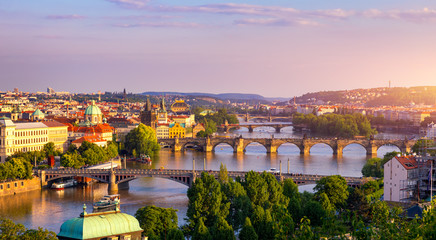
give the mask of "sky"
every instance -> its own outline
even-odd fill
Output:
[[[397,87],[436,85],[436,0],[367,0],[363,1],[335,0],[256,0],[249,1],[171,0],[0,0],[0,91],[18,89],[22,91],[45,91],[48,86],[57,91],[88,93],[102,91],[119,92],[126,88],[127,92],[164,91],[221,93],[254,93],[269,97],[290,97],[317,91],[380,87],[392,86]]]

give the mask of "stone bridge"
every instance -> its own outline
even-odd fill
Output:
[[[239,137],[235,138],[217,137],[212,138],[186,138],[164,139],[158,139],[159,144],[164,147],[167,146],[176,152],[185,150],[189,146],[197,146],[206,152],[210,152],[214,151],[215,147],[220,144],[227,144],[233,148],[233,152],[238,153],[244,152],[247,146],[252,143],[258,143],[264,146],[268,153],[276,153],[278,148],[283,144],[288,143],[294,144],[296,146],[300,149],[300,153],[304,155],[309,155],[312,147],[317,144],[324,144],[331,147],[334,155],[342,155],[344,148],[351,144],[358,144],[365,148],[368,156],[377,156],[377,150],[381,147],[387,145],[392,145],[398,147],[401,152],[410,152],[412,147],[416,142],[416,140],[396,140],[364,139],[347,139],[325,138],[245,138]]]
[[[249,122],[250,120],[257,119],[263,119],[268,121],[269,122],[273,122],[271,121],[279,119],[282,120],[292,121],[292,116],[281,116],[263,115],[251,115],[247,113],[245,114],[235,114],[237,117],[242,118],[243,118],[245,122]]]
[[[248,129],[250,133],[253,132],[254,129],[260,127],[270,127],[274,128],[277,133],[280,133],[281,129],[287,127],[294,126],[294,124],[290,123],[276,123],[256,124],[249,124],[251,123],[243,124],[228,124],[226,121],[226,124],[221,125],[218,127],[224,131],[225,132],[227,132],[231,129],[244,127]]]
[[[139,177],[156,177],[168,179],[189,186],[195,181],[196,177],[200,176],[202,172],[207,172],[218,179],[219,171],[205,170],[188,170],[166,169],[115,169],[111,170],[101,169],[52,169],[48,170],[35,170],[35,174],[40,177],[42,187],[47,186],[52,182],[60,178],[77,177],[84,177],[91,178],[104,183],[108,183],[108,190],[110,193],[114,193],[123,188],[128,188],[128,182]],[[281,181],[288,178],[292,178],[295,183],[299,185],[314,184],[323,177],[327,176],[321,175],[301,174],[283,173],[272,173]],[[366,182],[365,178],[355,177],[344,177],[346,180],[348,185],[352,187],[360,186]],[[228,171],[228,176],[234,179],[238,177],[244,180],[247,171]]]

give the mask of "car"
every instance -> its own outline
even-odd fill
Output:
[[[268,170],[266,170],[266,172],[273,173],[280,173],[280,171],[275,168],[271,168]]]

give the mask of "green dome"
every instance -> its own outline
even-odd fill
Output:
[[[44,114],[38,109],[36,109],[32,114],[31,116],[44,116]]]
[[[102,113],[99,107],[95,105],[95,103],[96,102],[92,101],[92,104],[86,108],[85,113],[85,115],[102,115]]]
[[[130,215],[123,213],[118,212],[114,213],[102,214],[88,214],[83,217],[73,218],[63,223],[60,229],[60,233],[56,236],[61,237],[75,239],[91,239],[104,237],[129,233],[141,231],[144,231],[140,228],[138,220],[134,217]]]

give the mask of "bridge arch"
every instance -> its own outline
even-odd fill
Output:
[[[385,144],[381,144],[377,146],[377,156],[379,151],[380,150],[382,154],[383,156],[386,153],[394,151],[402,152],[402,147],[397,144],[387,143],[383,143]],[[391,148],[395,148],[397,149],[384,150],[384,149],[388,148],[387,149]]]
[[[283,153],[281,152],[289,153],[293,153],[297,150],[299,155],[301,152],[301,147],[297,144],[293,142],[284,142],[279,145],[278,144],[277,151],[279,153]],[[284,148],[292,148],[292,151],[284,151],[283,152]]]
[[[268,149],[266,145],[260,141],[251,141],[251,142],[244,144],[244,146],[243,151],[246,152],[247,152],[247,147],[248,147],[253,144],[255,145],[253,146],[259,145],[263,146],[264,150],[265,148],[265,154],[268,150]]]
[[[235,151],[234,147],[231,143],[223,141],[220,142],[216,143],[215,143],[212,148],[212,151],[215,152],[216,152],[216,147],[220,146],[218,145],[225,146],[227,147],[228,146],[233,150],[231,151]]]
[[[188,146],[193,146],[191,147],[196,148],[196,146],[202,150],[204,149],[204,147],[203,143],[193,140],[195,141],[189,141],[183,144],[181,150],[184,151],[186,150]]]
[[[332,150],[332,153],[336,152],[335,151],[335,147],[330,144],[326,142],[317,142],[319,143],[312,144],[308,146],[309,148],[308,152],[313,153],[313,151],[317,152],[317,148],[322,148],[327,146],[328,147]],[[314,148],[315,146],[315,150]]]
[[[355,142],[350,142],[352,143],[348,143],[342,146],[342,154],[346,154],[349,150],[353,151],[353,146],[356,146],[355,151],[361,151],[365,154],[367,154],[367,145],[366,147],[363,143]]]
[[[52,182],[58,179],[65,178],[78,177],[82,177],[91,178],[98,181],[106,183],[110,182],[109,181],[109,176],[108,179],[101,178],[93,175],[87,174],[70,174],[68,175],[58,175],[54,177],[49,178],[49,176],[46,177],[45,181],[48,182]],[[101,175],[104,176],[106,175]]]

